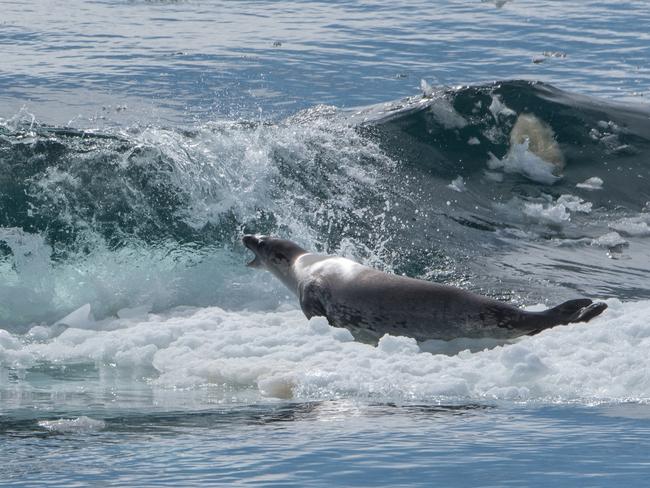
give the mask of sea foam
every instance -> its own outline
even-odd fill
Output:
[[[57,432],[84,432],[100,430],[105,427],[105,422],[101,420],[97,420],[86,416],[81,416],[81,417],[70,419],[44,420],[38,422],[39,426],[47,430]]]

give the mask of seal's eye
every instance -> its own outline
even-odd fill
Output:
[[[266,247],[266,242],[264,241],[260,241],[258,247],[258,248],[262,249]]]

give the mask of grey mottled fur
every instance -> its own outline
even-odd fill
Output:
[[[298,296],[302,310],[307,317],[324,316],[332,326],[348,328],[357,340],[374,343],[385,334],[408,336],[420,341],[435,339],[450,340],[461,337],[507,339],[533,334],[554,326],[586,321],[599,314],[607,307],[605,303],[595,303],[588,299],[571,300],[551,309],[541,312],[529,312],[503,302],[469,292],[458,288],[386,273],[337,257],[311,254],[291,241],[264,236],[246,235],[243,239],[244,244],[255,253],[255,259],[248,265],[268,269]]]

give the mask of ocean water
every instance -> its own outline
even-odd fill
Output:
[[[644,486],[650,473],[650,70],[650,5],[641,1],[602,2],[484,1],[396,2],[0,1],[0,486],[272,485],[277,486]],[[287,236],[312,251],[342,255],[384,270],[453,285],[536,310],[581,296],[608,301],[609,309],[590,323],[560,327],[514,341],[466,340],[421,344],[404,337],[384,336],[376,347],[354,341],[347,330],[330,327],[324,318],[305,319],[294,297],[268,273],[249,269],[240,236],[248,232]]]

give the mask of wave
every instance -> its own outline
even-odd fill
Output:
[[[230,309],[272,309],[285,301],[285,294],[268,279],[243,270],[245,255],[238,239],[243,232],[271,233],[291,237],[313,251],[339,253],[387,270],[459,285],[502,298],[527,303],[548,295],[545,284],[527,282],[528,266],[521,263],[521,253],[534,248],[539,261],[551,256],[545,274],[560,283],[559,296],[570,290],[639,298],[647,296],[643,276],[647,267],[642,261],[650,216],[647,162],[650,149],[650,110],[565,93],[542,83],[511,81],[480,86],[433,90],[421,96],[352,111],[318,106],[277,122],[215,121],[191,128],[130,127],[99,132],[41,125],[25,112],[0,122],[0,322],[8,329],[25,331],[34,322],[52,323],[88,302],[98,320],[136,306],[159,312],[180,305],[224,307]],[[592,271],[588,277],[570,267],[580,264]],[[561,252],[566,262],[552,261]]]

